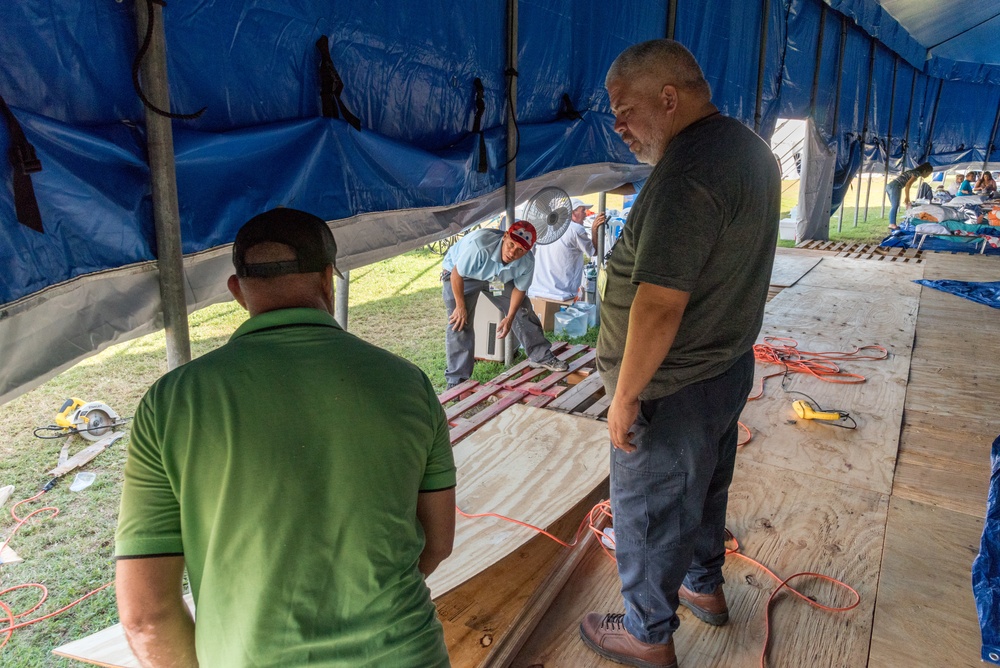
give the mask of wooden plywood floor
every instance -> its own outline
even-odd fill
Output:
[[[771,387],[762,400],[748,404],[744,419],[755,432],[755,441],[741,452],[732,492],[728,522],[750,552],[783,575],[804,570],[824,572],[849,582],[862,596],[862,604],[850,613],[832,614],[810,609],[784,597],[775,606],[769,666],[978,666],[979,636],[968,571],[979,544],[989,472],[989,445],[1000,429],[1000,366],[994,361],[1000,311],[911,283],[921,277],[1000,281],[1000,259],[928,253],[921,264],[826,258],[769,302],[763,334],[791,336],[819,351],[880,342],[892,352],[890,359],[843,365],[870,378],[866,386],[824,387],[813,379],[797,379],[786,387],[806,392],[824,404],[849,409],[859,419],[859,432],[842,434],[815,424],[791,424],[789,402],[778,387]],[[588,610],[622,611],[615,567],[596,550],[575,573],[512,665],[524,668],[613,667],[586,649],[578,639],[578,621]],[[758,666],[763,637],[763,604],[775,584],[741,560],[729,556],[725,568],[732,621],[724,628],[709,628],[681,609],[682,626],[675,636],[681,666]],[[824,589],[819,599],[843,595]]]

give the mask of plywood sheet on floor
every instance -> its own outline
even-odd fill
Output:
[[[789,287],[795,284],[814,267],[821,261],[820,257],[778,253],[775,256],[769,285],[777,287]]]
[[[912,282],[925,276],[923,264],[892,262],[882,262],[843,258],[826,257],[822,262],[798,282],[803,285],[833,289],[869,292],[885,297],[892,295],[901,295],[909,297],[918,297],[921,285]]]
[[[884,555],[873,627],[869,665],[873,668],[889,668],[897,666],[946,666],[956,668],[980,666],[979,652],[981,641],[970,581],[971,564],[977,552],[983,525],[982,519],[894,497],[891,502],[886,530]]]
[[[859,607],[847,613],[827,613],[780,594],[772,612],[773,624],[769,666],[865,666],[888,502],[884,495],[739,459],[731,491],[728,525],[740,538],[745,553],[758,558],[782,576],[808,570],[824,573],[850,583],[863,597]],[[775,584],[767,575],[741,559],[730,556],[724,568],[731,618],[729,625],[717,629],[699,622],[684,608],[680,613],[682,624],[674,638],[681,666],[740,668],[758,666],[764,636],[763,607]],[[580,567],[512,665],[518,668],[609,667],[615,665],[593,654],[578,639],[578,622],[587,611],[622,612],[616,568],[601,553],[596,551]],[[848,597],[814,584],[802,584],[801,589],[833,604],[848,604]]]
[[[996,363],[997,334],[1000,329],[1000,311],[939,291],[924,287],[922,291],[897,465],[892,493],[900,497],[980,517],[985,515],[985,495],[988,487],[990,444],[1000,430],[1000,415],[992,408],[1000,404],[1000,369]],[[1000,280],[1000,260],[989,258],[930,254],[925,265],[925,277],[934,279],[977,280]]]
[[[879,292],[825,288],[800,284],[784,290],[765,306],[765,323],[785,328],[797,328],[810,327],[831,337],[845,332],[868,341],[892,348],[912,347],[913,332],[919,304],[918,298],[896,295],[889,299]],[[890,268],[896,265],[883,265]]]
[[[990,448],[995,436],[949,428],[935,423],[933,415],[922,414],[908,409],[905,414],[898,459],[893,484],[893,495],[982,518],[986,511],[986,500],[990,476]],[[924,417],[923,424],[916,421]]]
[[[496,513],[545,528],[553,523],[608,476],[608,441],[606,424],[585,418],[514,404],[454,447],[458,472],[457,504],[466,513]],[[535,535],[533,531],[496,518],[466,518],[458,516],[454,552],[427,581],[434,598],[444,594],[514,551]]]

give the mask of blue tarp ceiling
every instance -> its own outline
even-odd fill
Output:
[[[222,299],[228,246],[240,224],[255,213],[280,204],[305,209],[331,220],[347,268],[382,259],[448,234],[503,207],[506,2],[453,3],[449,1],[346,3],[329,0],[204,0],[197,3],[170,2],[163,10],[172,109],[181,113],[207,108],[198,119],[173,122],[176,164],[189,307],[194,308]],[[0,3],[0,89],[44,167],[32,177],[45,232],[41,234],[16,221],[10,163],[0,162],[0,403],[108,344],[155,329],[160,323],[143,109],[132,86],[131,66],[137,47],[133,0],[22,0]],[[860,163],[862,135],[867,159],[882,160],[888,147],[894,168],[927,158],[939,165],[998,158],[993,128],[1000,102],[997,19],[982,7],[916,0],[829,0],[823,12],[820,0],[770,0],[759,119],[755,117],[763,2],[678,0],[674,34],[702,63],[719,109],[770,136],[777,117],[813,117],[838,150],[844,178]],[[520,142],[517,163],[519,200],[548,184],[560,185],[575,194],[613,187],[645,174],[614,134],[603,77],[613,58],[631,43],[666,35],[668,0],[519,0],[518,111]],[[344,83],[343,101],[361,121],[361,130],[320,114],[317,38],[328,35],[330,55]],[[473,131],[476,77],[483,82],[485,111],[481,119],[489,169],[478,173],[480,139]],[[0,123],[0,155],[8,152],[10,135]],[[580,115],[565,115],[565,98]]]

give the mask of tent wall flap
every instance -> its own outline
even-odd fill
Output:
[[[332,0],[169,3],[162,10],[171,107],[183,111],[208,108],[200,118],[173,122],[182,247],[187,272],[230,244],[240,223],[264,209],[282,205],[310,210],[332,222],[348,269],[420,246],[501,210],[506,137],[505,41],[507,0],[455,4],[444,0],[343,3]],[[980,160],[999,157],[993,128],[1000,96],[992,60],[965,62],[957,38],[927,55],[927,35],[906,32],[898,8],[910,0],[653,0],[625,0],[612,4],[586,0],[518,0],[518,199],[531,194],[531,184],[559,185],[574,193],[618,185],[646,173],[615,134],[604,79],[608,66],[627,45],[673,32],[699,59],[720,109],[769,137],[779,117],[813,117],[818,135],[836,152],[838,184],[847,183],[862,160],[861,136],[867,111],[866,159],[894,169],[915,164],[930,143],[929,160],[941,166],[957,159]],[[143,109],[132,86],[130,66],[138,48],[133,3],[90,0],[70,6],[52,0],[0,3],[0,89],[45,168],[31,177],[46,232],[43,236],[16,222],[10,186],[0,189],[0,338],[6,359],[29,354],[40,356],[38,364],[0,378],[0,397],[8,397],[87,352],[154,327],[159,306],[131,301],[139,317],[120,312],[111,304],[120,289],[110,277],[156,259]],[[103,329],[94,318],[62,318],[57,342],[43,350],[29,343],[53,289],[69,289],[94,275],[84,303],[96,312],[120,313]],[[323,34],[343,85],[342,100],[360,121],[361,133],[339,118],[322,117],[316,42]],[[217,290],[191,290],[194,305],[225,296]],[[476,78],[482,83],[481,139],[473,130],[477,112]],[[0,160],[0,182],[11,183],[10,163]],[[9,150],[8,130],[0,125],[0,151]],[[870,39],[879,39],[870,77]],[[567,98],[580,117],[562,113]],[[993,34],[989,23],[968,34]]]

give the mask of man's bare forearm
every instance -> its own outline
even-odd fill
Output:
[[[158,619],[152,618],[143,623],[128,625],[123,624],[129,645],[143,668],[198,668],[195,650],[194,622],[182,601],[183,609]]]
[[[457,309],[465,309],[466,307],[464,295],[464,278],[453,268],[450,274],[450,282]]]

